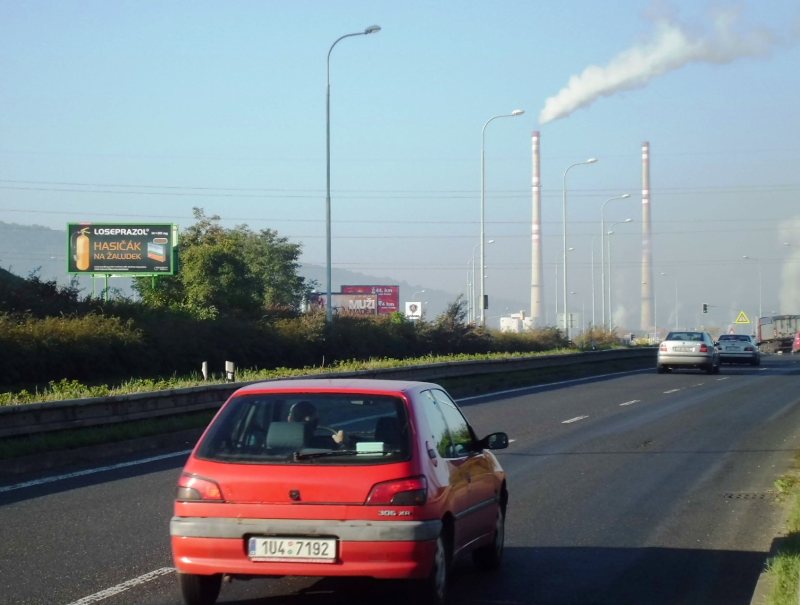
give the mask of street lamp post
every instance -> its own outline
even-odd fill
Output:
[[[632,222],[632,218],[627,218],[623,221],[613,223],[606,235],[609,235],[608,244],[608,273],[609,277],[608,292],[609,330],[613,328],[612,317],[612,292],[613,288],[612,281],[612,270],[611,247],[611,241],[610,236],[614,234],[613,228],[617,225]]]
[[[569,340],[568,300],[568,278],[567,255],[567,188],[566,184],[567,174],[571,168],[579,165],[596,163],[597,158],[590,158],[584,161],[575,163],[566,168],[563,175],[562,202],[562,228],[563,250],[563,299],[565,326],[565,335],[568,342]]]
[[[482,244],[478,243],[473,248],[471,258],[472,265],[471,274],[471,285],[470,296],[471,300],[470,303],[472,311],[471,318],[471,323],[474,323],[476,319],[475,308],[476,310],[475,301],[475,255],[476,249]],[[485,242],[487,245],[495,243],[495,239],[491,239]]]
[[[610,198],[604,202],[601,207],[601,290],[602,294],[601,298],[602,302],[602,321],[604,328],[606,325],[605,294],[605,249],[605,231],[606,233],[604,216],[605,206],[610,202],[616,200],[629,198],[630,194],[626,193]]]
[[[329,325],[332,321],[332,271],[331,248],[331,206],[330,183],[330,68],[330,59],[332,51],[336,44],[345,38],[376,33],[381,30],[380,26],[373,25],[368,27],[363,31],[344,35],[335,40],[328,50],[327,58],[326,116],[326,277],[327,281],[326,304],[326,321]]]
[[[752,257],[747,255],[743,255],[742,259],[748,260],[752,260],[757,262],[759,281],[759,319],[762,315],[762,294],[763,288],[762,277],[762,273],[761,262],[759,258]]]
[[[494,116],[485,122],[482,129],[481,154],[481,196],[480,219],[480,304],[480,325],[485,327],[485,281],[484,277],[485,267],[485,231],[484,227],[485,207],[485,135],[486,127],[495,119],[507,117],[515,117],[524,114],[524,110],[516,109],[509,114],[503,114]]]

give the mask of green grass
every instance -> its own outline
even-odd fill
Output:
[[[14,405],[138,393],[216,384],[225,382],[225,376],[212,376],[206,381],[198,374],[189,376],[154,379],[133,379],[117,385],[85,385],[73,380],[50,381],[47,387],[40,390],[10,392],[0,393],[0,405]],[[373,359],[362,361],[344,361],[328,366],[318,366],[301,368],[249,369],[237,369],[236,382],[248,382],[306,375],[310,376],[334,372],[348,372],[379,369],[386,369],[462,361],[480,361],[573,353],[576,351],[563,349],[544,353],[503,353],[476,355],[428,356],[412,359]]]
[[[798,605],[798,583],[800,579],[800,454],[796,454],[793,470],[775,481],[775,486],[780,496],[781,501],[788,507],[787,530],[787,536],[781,540],[776,552],[767,562],[767,572],[771,587],[767,602],[768,605]]]

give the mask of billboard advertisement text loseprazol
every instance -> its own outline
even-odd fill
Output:
[[[68,273],[117,274],[140,275],[172,275],[175,269],[174,250],[177,243],[177,228],[170,224],[124,224],[72,223],[67,225],[68,247]]]

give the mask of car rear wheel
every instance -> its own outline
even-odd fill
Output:
[[[667,368],[666,367],[662,365],[658,365],[657,368],[657,372],[660,374],[666,373],[667,372]]]
[[[187,605],[214,605],[220,592],[222,576],[220,574],[210,575],[200,575],[179,573],[178,578],[184,602]]]
[[[504,527],[505,517],[504,512],[501,507],[498,507],[494,535],[492,544],[475,550],[473,554],[473,561],[479,569],[488,570],[496,570],[500,565],[504,547]]]
[[[447,586],[449,581],[450,563],[450,559],[444,535],[440,535],[437,539],[433,565],[429,575],[423,580],[416,582],[414,588],[414,597],[413,602],[422,605],[445,605],[447,601]]]

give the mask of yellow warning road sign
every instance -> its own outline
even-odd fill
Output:
[[[748,317],[743,310],[739,314],[735,321],[736,324],[749,324],[751,323]]]

